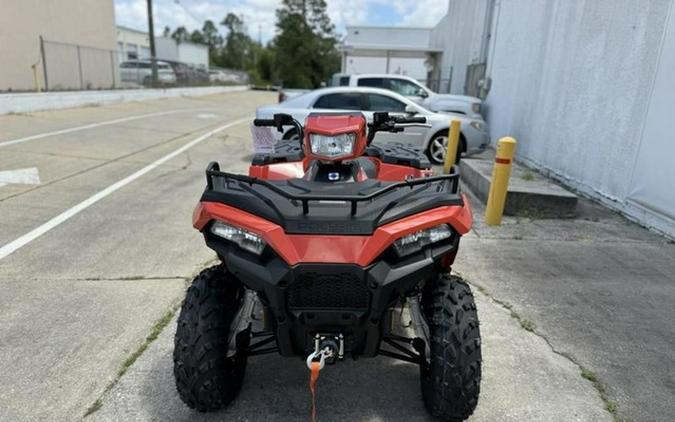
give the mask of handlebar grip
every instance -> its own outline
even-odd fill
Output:
[[[410,117],[412,118],[407,118],[403,121],[406,123],[427,123],[427,121],[426,117]]]
[[[276,126],[274,119],[254,119],[253,123],[255,127],[256,126]]]

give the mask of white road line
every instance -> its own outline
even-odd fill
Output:
[[[0,171],[0,187],[4,184],[29,184],[36,185],[40,184],[39,172],[37,168],[32,167],[30,168],[25,168],[10,170]]]
[[[238,124],[251,120],[250,117],[237,120],[214,129],[195,139],[148,165],[91,196],[83,201],[13,241],[0,247],[0,260],[66,221],[97,202],[144,175],[171,159],[209,138],[215,134]]]
[[[33,135],[2,142],[0,142],[0,147],[4,147],[47,137],[69,133],[93,128],[121,123],[148,118],[153,117],[174,114],[184,112],[195,111],[195,109],[181,109],[179,110],[175,110],[151,113],[105,121],[74,127],[48,132]]]

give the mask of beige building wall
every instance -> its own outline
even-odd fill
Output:
[[[0,91],[15,90],[35,90],[35,85],[31,65],[38,64],[40,80],[43,80],[39,37],[43,36],[46,40],[64,43],[77,44],[112,51],[116,50],[116,33],[113,0],[2,0],[0,14],[0,56],[2,60],[0,67]],[[88,73],[86,82],[94,88],[110,86],[109,80],[116,70],[100,63],[105,54],[101,50],[97,57],[85,57],[85,67],[90,63],[92,68]],[[77,55],[70,49],[64,48],[62,52],[54,51],[50,60],[54,60],[55,81],[77,69]],[[61,89],[68,89],[68,83],[62,83]],[[80,83],[79,75],[74,75],[75,82]],[[105,77],[102,72],[108,72]]]

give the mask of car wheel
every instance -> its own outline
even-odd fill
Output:
[[[447,130],[439,132],[433,136],[429,144],[427,152],[430,160],[435,164],[444,164],[445,156],[447,149],[448,141]],[[456,157],[455,164],[459,163],[461,154],[465,149],[463,136],[460,132],[460,139],[458,145],[458,149]]]

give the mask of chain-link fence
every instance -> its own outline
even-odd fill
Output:
[[[154,87],[232,85],[237,84],[248,84],[249,78],[248,73],[237,70],[214,68],[208,69],[189,65],[180,61],[158,59],[154,60],[146,58],[124,60],[123,56],[116,51],[45,40],[41,38],[41,51],[45,91],[108,89]],[[157,82],[153,84],[153,63],[157,73]]]
[[[114,89],[120,87],[117,53],[115,51],[50,41],[41,39],[41,49],[45,90],[52,90]]]

